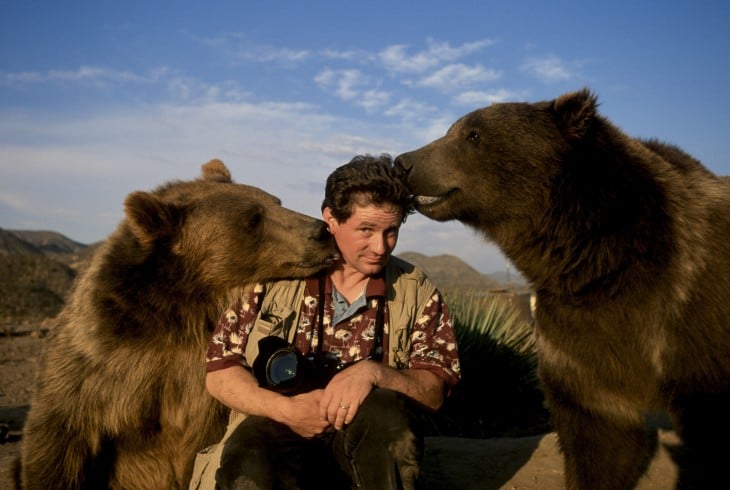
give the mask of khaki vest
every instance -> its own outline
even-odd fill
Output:
[[[396,257],[391,257],[385,269],[386,284],[393,284],[386,292],[389,312],[389,346],[388,361],[389,365],[398,369],[407,368],[411,344],[411,334],[413,327],[436,290],[435,286],[425,274],[410,264]],[[267,282],[263,301],[248,341],[245,353],[247,361],[251,366],[258,353],[258,340],[268,335],[277,335],[292,342],[296,331],[301,303],[304,297],[305,283],[302,279]],[[215,474],[220,462],[223,446],[238,425],[245,419],[246,415],[232,409],[226,432],[221,441],[199,452],[196,457],[189,490],[215,490]]]

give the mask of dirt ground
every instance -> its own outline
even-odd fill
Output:
[[[548,490],[564,488],[562,461],[555,433],[519,438],[475,439],[443,437],[427,438],[424,465],[424,488],[443,490],[454,489],[467,490],[471,489],[490,490],[494,489],[515,490],[541,489]],[[30,402],[31,392],[43,342],[42,325],[28,325],[4,330],[14,335],[0,335],[0,489],[14,489],[13,467],[20,449],[22,424]],[[668,490],[677,487],[678,470],[671,457],[672,449],[678,445],[677,437],[672,431],[659,429],[659,446],[651,465],[637,487],[640,490]]]

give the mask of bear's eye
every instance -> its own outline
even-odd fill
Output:
[[[471,142],[474,143],[478,142],[480,138],[480,137],[479,133],[475,130],[472,130],[468,135],[467,139]]]
[[[257,228],[260,224],[262,220],[262,216],[261,212],[254,212],[249,218],[248,224],[249,228],[249,229],[253,229]]]

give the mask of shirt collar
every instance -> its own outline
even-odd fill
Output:
[[[376,276],[370,277],[370,278],[366,286],[365,294],[367,298],[378,297],[386,297],[387,288],[383,271]],[[318,275],[306,278],[306,284],[309,291],[318,291]],[[325,294],[332,294],[332,282],[327,274],[325,284]]]

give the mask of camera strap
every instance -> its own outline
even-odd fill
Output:
[[[324,341],[323,336],[324,311],[325,297],[325,283],[326,273],[322,273],[318,278],[319,297],[318,300],[318,326],[317,335],[318,337],[317,354],[321,354],[322,350],[322,346]]]
[[[378,305],[376,313],[375,335],[373,348],[369,357],[374,360],[380,362],[383,358],[383,341],[384,319],[384,308],[385,298],[378,298]]]

